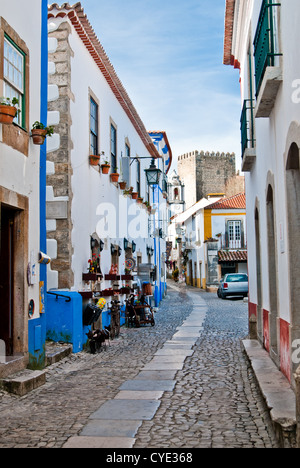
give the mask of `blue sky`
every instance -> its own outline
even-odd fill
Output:
[[[236,152],[239,168],[240,150],[240,137],[239,122],[241,110],[238,73],[234,68],[222,65],[223,53],[225,0],[82,0],[81,3],[89,20],[145,125],[148,131],[161,130],[166,131],[173,153],[173,159],[177,160],[178,155],[194,150]]]

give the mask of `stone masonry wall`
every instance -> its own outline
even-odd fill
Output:
[[[235,160],[235,153],[214,153],[193,151],[182,155],[178,157],[178,174],[185,185],[186,208],[188,208],[201,199],[211,193],[222,193],[226,194],[226,185],[231,178],[235,177],[236,173]]]
[[[59,112],[59,123],[54,128],[55,133],[59,134],[60,138],[60,145],[58,149],[49,153],[47,157],[48,162],[54,165],[54,171],[47,175],[47,186],[53,188],[54,197],[59,197],[68,200],[67,205],[67,215],[63,216],[58,213],[55,225],[56,229],[48,231],[47,238],[56,240],[57,244],[57,257],[51,261],[51,269],[58,271],[58,288],[71,288],[74,283],[74,276],[72,270],[72,254],[73,252],[71,238],[72,227],[71,216],[71,205],[72,201],[71,180],[72,175],[71,156],[72,143],[71,138],[71,129],[70,102],[73,97],[71,90],[71,58],[73,53],[70,47],[68,39],[71,29],[68,23],[65,22],[60,25],[58,29],[48,34],[49,38],[53,38],[57,40],[57,45],[56,49],[53,53],[49,53],[49,62],[55,65],[55,73],[49,75],[49,85],[57,86],[58,90],[58,94],[57,99],[48,103],[48,111],[54,111]]]
[[[226,183],[230,178],[234,177],[236,172],[235,163],[235,154],[226,153],[205,153],[202,151],[197,156],[196,167],[197,189],[197,201],[211,193],[226,193]]]

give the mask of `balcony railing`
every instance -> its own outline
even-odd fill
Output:
[[[242,236],[239,238],[230,239],[228,235],[229,234],[222,234],[219,239],[219,249],[222,250],[246,250],[247,248],[247,240]]]
[[[274,8],[280,6],[280,3],[275,3],[271,0],[263,0],[262,6],[254,41],[255,74],[256,78],[256,96],[258,96],[259,92],[266,69],[269,66],[275,66],[275,57],[280,55],[276,49],[274,14]]]

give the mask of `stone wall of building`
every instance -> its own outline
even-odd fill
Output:
[[[201,199],[212,193],[221,193],[226,194],[226,185],[228,181],[236,175],[235,153],[203,152],[194,151],[182,155],[178,157],[178,175],[184,183],[186,188],[185,194],[186,200],[186,208],[188,208]]]
[[[52,97],[48,103],[48,112],[59,112],[59,122],[54,128],[55,134],[59,136],[59,147],[47,153],[48,167],[52,168],[47,174],[47,190],[53,193],[53,199],[47,199],[48,217],[48,226],[47,239],[57,243],[57,254],[51,263],[51,270],[58,271],[58,288],[72,288],[74,281],[71,265],[73,252],[71,238],[72,229],[71,212],[71,203],[72,199],[71,180],[72,175],[71,156],[72,143],[71,138],[71,127],[70,104],[72,98],[71,85],[71,57],[73,53],[69,44],[70,25],[65,21],[54,31],[49,33],[49,37],[56,46],[55,50],[49,54],[49,61],[53,68],[54,73],[49,74],[49,85],[58,90],[56,100]]]
[[[196,176],[196,159],[199,151],[194,151],[189,153],[184,154],[178,157],[178,175],[181,180],[185,186],[185,204],[186,202],[185,208],[187,209],[197,202]]]

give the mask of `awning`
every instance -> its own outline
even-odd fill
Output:
[[[247,262],[247,251],[240,251],[242,250],[234,251],[228,251],[220,250],[218,253],[218,259],[219,263],[234,262]]]

